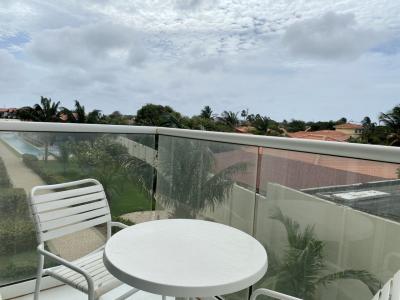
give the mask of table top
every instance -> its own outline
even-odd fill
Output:
[[[122,230],[117,233],[107,242],[104,253],[104,263],[109,272],[121,281],[139,289],[161,295],[180,297],[206,297],[232,293],[248,287],[258,281],[266,272],[268,263],[266,251],[258,241],[246,233],[234,228],[222,224],[199,220],[177,219],[169,219],[141,223]]]

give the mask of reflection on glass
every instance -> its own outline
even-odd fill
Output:
[[[34,229],[30,220],[26,198],[33,186],[60,183],[87,178],[95,178],[103,184],[109,201],[113,219],[129,224],[145,221],[152,218],[152,188],[155,156],[154,143],[154,136],[146,135],[91,134],[81,133],[22,133],[2,132],[0,136],[0,271],[0,285],[34,276],[37,261],[35,252],[36,242]],[[50,251],[68,259],[74,259],[95,249],[105,241],[105,228],[100,226],[96,229],[84,230],[78,233],[50,241],[46,245]]]
[[[257,285],[267,287],[306,299],[370,299],[379,286],[378,282],[386,282],[400,267],[399,241],[389,237],[400,229],[399,223],[393,222],[399,213],[396,203],[399,198],[397,173],[398,165],[388,163],[271,149],[264,149],[261,174],[261,193],[258,197],[256,236],[266,247],[269,257],[269,267],[266,277]]]
[[[158,208],[167,210],[170,217],[191,218],[201,218],[220,222],[240,228],[248,232],[252,231],[252,220],[254,205],[255,173],[247,171],[255,164],[257,155],[253,147],[245,147],[214,142],[161,136],[159,142],[159,157],[157,181],[157,200]],[[243,183],[242,178],[246,178],[247,182]]]

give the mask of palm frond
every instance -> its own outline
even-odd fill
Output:
[[[334,281],[342,279],[351,279],[358,280],[362,282],[366,285],[374,296],[381,287],[382,283],[376,277],[369,272],[364,270],[353,270],[349,269],[324,276],[319,279],[317,283],[325,285],[329,284]]]

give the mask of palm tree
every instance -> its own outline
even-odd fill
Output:
[[[18,110],[18,115],[22,120],[26,120],[40,122],[56,122],[60,121],[60,112],[59,108],[60,102],[52,102],[51,98],[47,98],[42,96],[41,99],[40,104],[36,104],[32,107],[27,106],[22,108]],[[45,153],[44,154],[44,160],[46,161],[48,160],[49,152],[48,148],[51,141],[54,137],[51,133],[43,133],[42,136],[43,136]]]
[[[82,176],[89,176],[98,180],[102,183],[106,192],[109,201],[123,189],[123,182],[128,178],[134,179],[135,182],[140,181],[143,185],[146,179],[141,177],[149,174],[147,173],[141,174],[144,163],[138,159],[130,155],[126,147],[118,143],[109,135],[97,137],[94,141],[86,140],[68,144],[74,161],[81,169]]]
[[[369,143],[374,132],[376,127],[376,123],[371,121],[371,120],[367,115],[361,122],[363,128],[362,130],[361,139],[363,143]]]
[[[213,112],[210,106],[206,105],[208,106],[206,106],[201,110],[200,117],[206,119],[211,119],[212,117],[212,112]]]
[[[22,120],[27,120],[41,122],[58,122],[60,114],[59,109],[60,102],[52,102],[51,98],[47,98],[42,96],[41,99],[40,104],[36,104],[32,107],[26,106],[19,109],[18,113]]]
[[[389,145],[394,146],[399,146],[400,144],[400,105],[397,105],[390,111],[386,113],[381,113],[379,119],[388,129],[390,133],[388,134],[387,139],[389,143]]]
[[[259,132],[262,134],[266,134],[268,130],[270,123],[270,118],[269,118],[265,116],[260,116],[258,113],[255,117],[253,122],[252,123],[252,124],[257,130]]]
[[[235,113],[231,111],[224,111],[221,115],[221,119],[225,124],[231,128],[235,128],[238,124],[239,125],[238,113]]]
[[[330,274],[327,274],[328,270],[323,257],[324,243],[316,238],[314,231],[314,226],[307,225],[302,231],[299,223],[282,214],[281,210],[278,207],[275,212],[269,217],[280,222],[285,227],[288,241],[288,245],[281,259],[272,251],[268,249],[269,263],[269,271],[263,284],[277,291],[285,293],[306,300],[310,300],[314,299],[317,288],[321,285],[325,286],[339,279],[355,279],[361,281],[368,287],[372,294],[375,294],[379,289],[381,285],[380,281],[367,271],[363,270],[346,270]]]
[[[99,123],[102,117],[101,112],[101,110],[99,110],[95,109],[87,114],[86,113],[85,106],[80,104],[79,100],[75,100],[75,105],[74,103],[75,108],[72,111],[65,107],[61,108],[61,113],[67,116],[67,120],[68,122],[79,123],[90,123],[92,124]]]
[[[203,141],[180,139],[171,139],[170,143],[167,147],[166,151],[159,151],[168,155],[160,158],[158,170],[158,189],[157,193],[162,203],[167,207],[172,208],[172,216],[182,218],[195,218],[198,214],[206,209],[213,209],[222,203],[230,193],[234,183],[233,176],[239,172],[245,170],[247,166],[245,162],[234,164],[222,170],[215,170],[215,157],[209,147],[209,143]]]
[[[64,176],[66,174],[67,166],[69,162],[71,153],[71,147],[70,142],[64,142],[58,145],[59,151],[59,153],[58,160],[62,163],[63,167],[63,172]]]

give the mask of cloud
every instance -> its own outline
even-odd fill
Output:
[[[186,10],[191,10],[200,8],[205,6],[206,5],[210,5],[212,6],[216,4],[217,2],[217,0],[175,0],[175,7],[179,9]]]
[[[308,19],[296,22],[288,27],[283,37],[283,42],[290,52],[296,56],[311,58],[326,59],[342,59],[347,60],[356,58],[380,42],[382,38],[377,32],[371,29],[360,28],[356,22],[354,14],[350,13],[341,13],[328,12],[318,18]]]
[[[344,114],[357,121],[365,115],[388,109],[398,102],[400,69],[399,40],[394,37],[400,28],[400,7],[397,0],[389,0],[382,5],[380,0],[359,1],[355,0],[264,1],[260,0],[237,1],[227,0],[124,0],[56,1],[40,0],[30,1],[0,1],[0,101],[0,105],[30,105],[38,101],[40,95],[51,97],[70,107],[75,99],[82,101],[88,109],[98,108],[107,113],[117,110],[132,114],[144,103],[152,102],[171,105],[185,114],[198,114],[202,106],[210,104],[217,113],[226,110],[238,111],[247,107],[253,112],[270,116],[276,119],[291,118],[318,119],[341,118]],[[390,40],[381,45],[378,33],[388,31]],[[338,60],[346,60],[345,64],[337,63]]]
[[[33,35],[31,41],[28,45],[26,51],[33,57],[42,63],[63,65],[76,66],[91,69],[99,65],[120,64],[127,64],[135,66],[142,65],[146,57],[146,53],[143,49],[141,35],[132,28],[121,25],[100,23],[76,27],[65,27],[58,29],[49,29]]]

